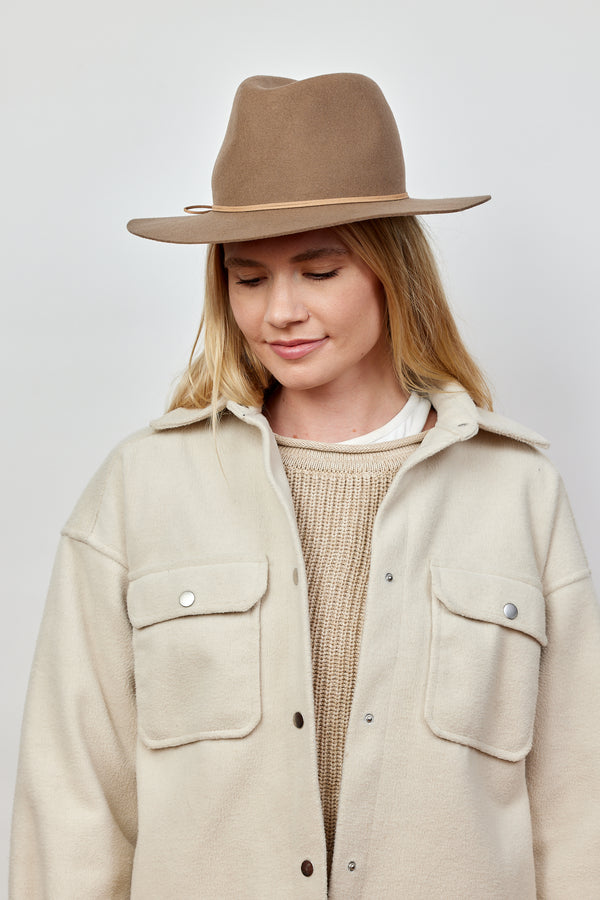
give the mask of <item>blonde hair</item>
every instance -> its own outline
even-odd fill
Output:
[[[492,409],[492,397],[483,374],[465,347],[451,313],[430,244],[422,224],[416,217],[407,216],[344,224],[333,229],[344,244],[367,264],[383,285],[386,299],[386,326],[390,341],[395,372],[402,390],[422,394],[441,389],[451,380],[460,383],[478,406]],[[277,387],[277,382],[249,348],[231,313],[222,245],[212,244],[208,251],[204,310],[186,371],[176,386],[170,407],[203,408],[213,404],[213,424],[216,420],[219,401],[230,400],[249,406],[262,406],[266,394]],[[204,332],[204,349],[196,355],[196,348]]]

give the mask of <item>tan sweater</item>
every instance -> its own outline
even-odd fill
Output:
[[[345,741],[358,663],[370,560],[372,529],[378,509],[396,472],[422,439],[423,433],[396,441],[366,446],[348,446],[318,443],[276,436],[292,495],[306,567],[308,586],[319,778],[325,826],[329,870],[331,866]]]

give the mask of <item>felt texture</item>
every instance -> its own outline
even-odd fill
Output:
[[[600,883],[600,618],[585,557],[561,479],[538,447],[544,440],[522,426],[480,410],[455,386],[430,397],[439,419],[395,475],[375,517],[358,665],[346,735],[330,885],[318,775],[307,581],[291,493],[274,437],[261,411],[229,403],[214,441],[208,411],[174,412],[119,445],[94,479],[63,531],[37,648],[24,719],[11,852],[11,900],[103,898],[154,900],[301,898],[423,900],[476,897],[563,900],[595,897]],[[183,615],[171,589],[202,593],[202,585],[215,589],[198,614]],[[516,604],[520,615],[504,622],[503,603]],[[148,730],[156,739],[171,746],[149,746]],[[313,864],[310,877],[300,868],[307,859]]]
[[[253,76],[244,80],[236,92],[226,134],[212,173],[213,208],[207,207],[196,214],[131,220],[126,227],[131,233],[154,240],[178,243],[199,243],[253,240],[380,217],[455,212],[489,201],[489,195],[437,199],[393,198],[406,194],[405,169],[402,147],[394,116],[379,86],[367,76],[351,73],[335,73],[299,80],[269,76]],[[280,203],[284,208],[250,209],[246,208]]]

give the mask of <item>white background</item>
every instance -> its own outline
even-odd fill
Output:
[[[106,0],[102,3],[32,0],[12,6],[2,26],[2,172],[1,235],[2,535],[4,581],[0,656],[2,692],[2,836],[7,844],[21,712],[34,643],[59,530],[89,477],[116,442],[163,411],[174,379],[185,364],[201,312],[203,249],[146,242],[125,232],[128,218],[179,214],[185,204],[210,202],[211,168],[224,133],[235,88],[245,76],[265,74],[302,78],[327,72],[354,71],[370,75],[381,85],[396,115],[404,145],[409,193],[420,198],[492,193],[492,203],[455,215],[429,217],[451,301],[467,342],[495,386],[496,409],[531,426],[552,440],[550,455],[563,473],[593,569],[600,561],[596,527],[600,494],[597,468],[598,418],[599,253],[597,247],[599,130],[598,121],[598,4],[592,0],[497,0],[408,0],[404,2],[307,0],[297,5],[271,1],[202,3],[197,0]]]

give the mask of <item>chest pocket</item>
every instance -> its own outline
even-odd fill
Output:
[[[148,574],[132,581],[129,586],[127,602],[129,618],[132,623],[139,736],[149,748],[170,747],[204,739],[235,738],[247,735],[257,726],[261,716],[260,673],[260,602],[267,588],[267,559],[182,567]]]
[[[545,630],[545,602],[542,592],[533,585],[513,579],[432,565],[432,628],[430,660],[424,717],[432,731],[441,738],[467,745],[502,759],[514,761],[524,758],[531,748],[538,686],[540,652],[547,642]]]

